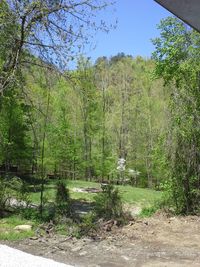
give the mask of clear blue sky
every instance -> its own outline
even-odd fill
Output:
[[[116,0],[116,4],[115,6],[116,10],[114,13],[110,12],[105,14],[105,20],[108,21],[114,20],[116,17],[118,20],[118,25],[116,30],[111,30],[108,34],[104,33],[97,33],[94,39],[96,43],[96,49],[87,53],[87,56],[91,57],[93,61],[97,58],[101,56],[105,56],[109,57],[115,55],[119,52],[123,52],[126,54],[130,54],[134,56],[140,55],[146,57],[150,57],[152,52],[154,48],[152,44],[150,39],[160,36],[156,26],[161,19],[173,14],[170,13],[152,0]]]

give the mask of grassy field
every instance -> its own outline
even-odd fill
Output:
[[[158,201],[161,197],[161,193],[155,190],[138,188],[127,185],[124,186],[120,185],[115,186],[117,187],[119,191],[122,198],[123,203],[132,204],[137,204],[143,206],[147,206],[151,205],[156,201]],[[71,198],[73,199],[77,199],[92,202],[96,193],[76,192],[76,189],[85,188],[95,188],[100,189],[101,187],[99,183],[77,180],[75,181],[69,180],[65,182],[67,183],[66,184],[69,189]],[[54,181],[50,181],[46,186],[45,184],[45,194],[44,194],[47,199],[51,201],[54,201],[55,197],[55,190],[56,186]],[[39,203],[40,196],[40,192],[32,192],[31,195],[31,201],[34,203]]]
[[[30,221],[23,219],[23,215],[18,215],[14,214],[10,216],[0,220],[0,240],[18,240],[30,237],[34,235],[34,230],[40,222],[34,219]],[[129,205],[140,206],[141,208],[150,207],[157,201],[161,198],[161,193],[154,190],[137,188],[127,185],[123,186],[119,185],[115,187],[117,187],[119,191],[122,198],[123,203]],[[68,180],[70,181],[66,181],[66,185],[69,189],[71,198],[75,200],[83,201],[92,202],[96,193],[78,192],[76,190],[91,188],[101,189],[101,185],[99,183],[83,181],[78,180],[74,181]],[[44,195],[47,200],[53,202],[55,198],[56,188],[56,182],[52,180],[48,182],[45,186],[45,191]],[[39,204],[40,200],[40,186],[30,186],[30,200],[32,203]],[[14,227],[21,224],[29,224],[33,226],[33,230],[25,232],[20,232],[15,230]]]
[[[9,241],[17,240],[21,240],[35,235],[34,230],[26,231],[18,231],[14,229],[17,225],[28,224],[33,226],[34,228],[34,223],[27,220],[23,219],[19,216],[14,215],[3,219],[0,219],[0,240],[11,240]]]

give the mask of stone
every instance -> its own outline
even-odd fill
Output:
[[[80,256],[84,256],[87,255],[87,251],[83,251],[79,253]]]
[[[83,248],[81,246],[77,246],[77,247],[71,249],[72,252],[77,252],[81,250]]]
[[[36,236],[32,236],[34,237],[30,237],[29,239],[32,240],[38,240],[40,238]]]
[[[129,257],[125,256],[126,255],[121,255],[121,257],[127,261],[129,260]]]
[[[23,231],[30,231],[32,229],[32,225],[17,225],[14,229],[14,230]]]

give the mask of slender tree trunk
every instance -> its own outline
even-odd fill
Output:
[[[103,85],[102,90],[102,110],[103,114],[102,119],[102,172],[101,177],[102,175],[102,180],[104,179],[105,173],[105,119],[106,105],[105,92],[105,88]]]
[[[86,165],[85,168],[85,179],[88,180],[88,139],[87,132],[86,121],[84,121],[84,160]]]
[[[47,103],[45,116],[44,121],[43,135],[42,139],[42,143],[41,160],[41,184],[40,201],[40,214],[41,218],[43,217],[43,213],[44,199],[44,187],[46,175],[45,174],[44,157],[45,159],[45,149],[46,131],[48,119],[48,117],[50,102],[50,86],[46,78],[47,85],[48,83],[48,88]]]
[[[75,128],[74,135],[73,150],[73,155],[74,153],[73,158],[73,180],[76,180],[76,130]]]
[[[88,173],[88,177],[91,182],[92,179],[92,174],[93,170],[92,169],[92,141],[90,137],[89,140],[89,153],[88,157],[89,163]]]
[[[152,188],[153,184],[152,170],[151,153],[152,155],[153,145],[153,137],[152,124],[152,120],[151,113],[152,115],[151,98],[151,88],[149,88],[148,91],[147,103],[148,109],[148,123],[147,140],[147,144],[146,167],[148,179],[148,187],[151,188]]]

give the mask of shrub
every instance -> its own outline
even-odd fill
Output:
[[[43,210],[43,215],[41,219],[40,211],[41,210],[39,210],[35,208],[29,207],[23,208],[20,210],[20,214],[24,219],[29,220],[40,222],[45,222],[54,221],[55,217],[55,205],[51,203],[50,202],[47,206],[46,204]]]
[[[151,217],[158,209],[158,207],[154,206],[150,206],[152,207],[147,207],[143,208],[139,216],[142,217]]]
[[[114,186],[110,184],[103,187],[103,192],[99,193],[95,198],[94,211],[97,216],[97,217],[101,217],[105,219],[116,219],[122,217],[123,213],[122,212],[122,202],[117,188],[114,188]]]
[[[2,216],[3,212],[5,209],[6,203],[7,201],[10,197],[9,191],[8,190],[7,185],[1,177],[0,180],[0,189],[1,187],[0,194],[0,216]]]
[[[87,214],[82,218],[82,221],[79,226],[80,230],[80,236],[84,235],[88,235],[93,232],[96,231],[97,227],[97,226],[95,222],[95,214],[91,212]]]
[[[6,206],[9,206],[9,202],[11,199],[15,199],[19,202],[23,200],[24,200],[24,193],[22,190],[23,184],[21,179],[17,177],[13,177],[13,178],[6,177],[4,178],[0,177],[0,216],[2,216],[6,208]]]
[[[59,181],[57,184],[56,199],[55,198],[56,206],[56,210],[58,214],[64,216],[68,216],[71,212],[71,202],[70,198],[69,191],[66,187],[64,182],[63,181]]]

